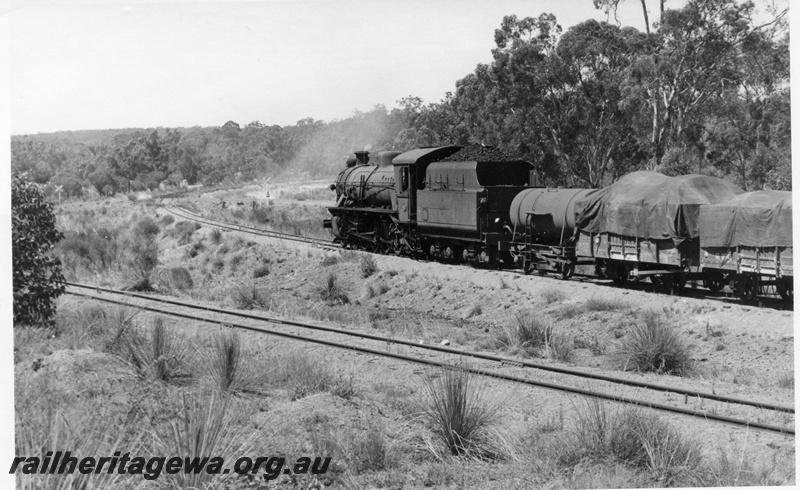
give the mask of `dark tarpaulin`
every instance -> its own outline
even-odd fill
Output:
[[[792,247],[792,208],[790,191],[758,191],[741,194],[727,201],[712,205],[701,206],[700,212],[701,240],[701,247],[734,247],[738,246],[761,247]]]
[[[575,203],[576,226],[583,231],[594,233],[612,233],[625,236],[659,240],[672,239],[677,246],[685,240],[699,236],[699,205],[724,201],[744,192],[736,186],[716,177],[697,175],[671,177],[652,171],[639,171],[627,174],[610,186],[592,192]]]

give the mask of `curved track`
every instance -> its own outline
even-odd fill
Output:
[[[168,299],[74,283],[66,283],[70,288],[67,293],[73,295],[186,319],[213,323],[301,341],[313,343],[431,366],[449,368],[456,368],[479,375],[537,387],[602,399],[719,422],[777,433],[794,435],[794,428],[768,424],[756,421],[718,415],[714,409],[695,410],[579,388],[559,383],[551,383],[523,378],[485,369],[466,367],[356,345],[255,327],[224,320],[216,320],[208,317],[176,311],[175,307],[276,324],[288,325],[340,335],[356,337],[470,358],[496,362],[512,366],[547,371],[576,379],[590,379],[616,386],[630,386],[683,397],[684,405],[690,398],[704,400],[709,403],[746,406],[768,411],[794,414],[794,407],[784,406],[643,382],[519,360],[481,353],[464,351],[439,346],[419,344],[392,338],[260,315],[256,315]],[[138,304],[114,299],[101,295],[122,296],[139,300]],[[78,292],[73,289],[95,291],[96,295]],[[174,307],[170,309],[151,305],[155,303]],[[150,304],[141,304],[141,299]]]
[[[207,218],[179,206],[172,206],[166,208],[168,212],[181,218],[186,219],[210,226],[214,226],[219,228],[248,233],[285,240],[307,243],[322,248],[337,250],[341,248],[327,240],[325,240],[260,229],[253,227],[227,223]]]
[[[266,230],[242,225],[232,224],[207,218],[179,206],[169,206],[167,211],[181,218],[207,225],[225,229],[285,240],[306,243],[328,250],[340,250],[344,248],[327,240],[326,240]],[[730,297],[723,292],[714,293],[704,288],[697,288],[694,284],[683,289],[680,296],[726,302],[741,303],[741,299]],[[750,306],[769,308],[780,310],[792,310],[792,304],[784,302],[776,293],[771,295],[761,295],[756,303]],[[595,276],[576,273],[573,277],[580,277],[600,286],[619,288],[610,280],[600,279]],[[652,292],[653,285],[648,282],[629,282],[623,287],[632,289]],[[545,274],[539,277],[557,280],[564,280],[554,275]],[[523,271],[512,269],[502,269],[507,272],[525,275]],[[362,251],[364,253],[374,253],[376,252]],[[654,292],[652,294],[663,294]]]

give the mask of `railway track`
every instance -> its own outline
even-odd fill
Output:
[[[216,220],[210,219],[186,209],[178,206],[172,206],[166,208],[168,212],[182,218],[218,228],[248,233],[256,235],[310,244],[317,247],[334,250],[342,248],[326,240],[313,238],[251,227],[242,225],[232,224]]]
[[[169,206],[167,211],[181,218],[219,228],[285,240],[311,244],[313,246],[329,250],[342,250],[341,246],[326,240],[261,229],[247,226],[228,223],[203,217],[203,216],[179,206]],[[680,296],[701,299],[707,299],[735,304],[742,304],[741,300],[724,292],[712,292],[704,288],[698,288],[696,284],[689,285],[681,292]],[[748,306],[765,307],[780,310],[792,310],[793,305],[782,300],[776,293],[760,296],[757,302]],[[619,288],[609,280],[599,279],[595,276],[576,273],[573,278],[579,277],[583,280],[601,286]],[[652,284],[645,282],[631,282],[626,284],[625,288],[661,294],[652,292]],[[522,271],[510,269],[503,271],[526,276]],[[553,275],[542,275],[541,278],[562,281]],[[367,251],[361,251],[365,253],[374,253]]]
[[[722,404],[715,408],[737,406],[793,416],[795,407],[787,406],[650,383],[498,356],[484,353],[464,351],[435,345],[418,344],[410,341],[268,316],[245,313],[171,299],[68,282],[67,294],[195,321],[205,322],[230,327],[382,357],[435,367],[460,369],[478,375],[509,382],[600,399],[698,418],[708,421],[724,423],[781,434],[794,435],[794,428],[734,417],[719,415],[714,408],[695,410],[678,406],[682,398],[684,404],[696,399],[708,405]],[[489,368],[466,367],[449,362],[444,362],[336,341],[253,326],[235,322],[230,318],[237,318],[277,325],[286,325],[338,336],[356,337],[389,345],[402,345],[411,349],[432,351],[460,358],[468,358],[482,362],[492,362]],[[634,387],[670,395],[674,401],[672,405],[581,388],[562,383],[555,383],[522,377],[498,371],[498,362],[500,367],[520,368],[530,372],[546,372],[573,380],[590,380],[612,387]],[[222,318],[212,318],[209,314],[217,315]]]

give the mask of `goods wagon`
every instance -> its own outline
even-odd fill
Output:
[[[753,300],[763,289],[773,287],[786,300],[793,299],[793,260],[791,191],[758,191],[744,193],[720,203],[701,206],[699,216],[701,252],[701,266],[708,280],[706,285],[713,290],[720,290],[727,284],[731,285],[736,293],[745,300]]]
[[[699,215],[701,206],[729,200],[744,191],[730,183],[715,177],[699,175],[669,177],[656,172],[642,171],[628,174],[610,186],[587,194],[575,204],[577,236],[576,256],[593,259],[599,272],[621,285],[629,279],[638,280],[648,277],[658,290],[679,292],[690,278],[700,278],[700,234]]]

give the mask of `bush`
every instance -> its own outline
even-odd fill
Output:
[[[271,213],[269,208],[261,207],[254,207],[250,212],[249,216],[249,220],[261,224],[268,224],[271,220]]]
[[[158,264],[158,246],[156,242],[138,238],[129,243],[128,249],[129,255],[127,263],[133,274],[134,278],[134,283],[128,288],[133,291],[152,291],[151,277]]]
[[[173,215],[168,214],[164,216],[163,216],[160,221],[161,221],[162,225],[167,226],[171,224],[175,221],[175,219]]]
[[[135,227],[135,233],[142,238],[147,240],[151,240],[155,238],[160,231],[158,224],[150,217],[145,217],[138,222]]]
[[[219,229],[214,228],[211,233],[210,236],[212,243],[216,244],[217,245],[221,242],[222,238],[222,233],[220,229]]]
[[[680,335],[676,330],[659,312],[653,311],[643,313],[641,321],[634,324],[626,334],[621,343],[617,352],[625,370],[631,369],[648,372],[655,372],[663,374],[673,374],[681,376],[689,374],[693,368],[691,359],[692,348]]]
[[[264,264],[255,268],[253,271],[253,278],[258,278],[263,277],[269,274],[270,272],[270,268],[268,265]]]
[[[55,301],[65,290],[60,260],[52,254],[52,249],[64,236],[57,230],[51,203],[47,202],[40,186],[14,174],[12,178],[12,249],[13,317],[14,324],[44,324],[53,327],[56,309]]]

